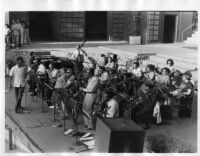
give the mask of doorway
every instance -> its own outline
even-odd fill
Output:
[[[176,15],[165,15],[164,20],[164,25],[163,38],[163,42],[166,43],[174,43],[175,41],[175,33],[176,19]]]
[[[31,40],[38,41],[51,41],[52,39],[52,24],[53,20],[52,17],[52,12],[30,12],[29,16],[30,24],[30,36]]]
[[[103,12],[105,11],[100,12],[90,11],[91,12],[86,12],[85,15],[85,39],[88,40],[106,40],[107,38],[107,12]]]

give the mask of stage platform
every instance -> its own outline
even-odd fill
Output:
[[[29,114],[16,114],[14,111],[15,103],[14,94],[14,90],[11,91],[5,94],[5,110],[6,124],[11,127],[13,132],[22,140],[26,147],[30,149],[30,152],[56,153],[67,152],[71,153],[82,152],[95,152],[92,150],[87,150],[85,146],[74,146],[75,138],[71,136],[64,136],[64,131],[63,127],[57,128],[53,127],[54,124],[53,119],[53,109],[48,109],[47,113],[41,113],[41,97],[35,97],[34,101],[28,92],[26,97],[24,92],[24,94],[22,102],[22,106],[24,106],[31,111]],[[99,56],[102,53],[115,52],[123,57],[136,56],[138,52],[142,53],[147,52],[155,52],[161,56],[154,56],[155,64],[159,57],[165,65],[166,55],[173,58],[177,58],[176,66],[180,65],[180,67],[185,66],[182,60],[186,60],[189,65],[191,60],[193,60],[192,66],[190,67],[197,66],[197,50],[195,49],[184,48],[182,45],[167,44],[143,45],[126,45],[126,43],[123,43],[119,46],[117,42],[116,45],[104,45],[102,49],[99,44],[85,47],[88,53],[92,55],[94,58]],[[177,117],[177,112],[174,112],[174,117],[170,120],[164,121],[162,125],[151,125],[151,128],[145,131],[146,137],[151,136],[155,136],[159,134],[169,135],[175,138],[178,138],[191,145],[197,150],[197,93],[195,93],[192,108],[193,112],[191,118],[181,118]],[[68,50],[74,51],[74,45],[63,44],[41,43],[34,44],[20,49],[12,49],[5,53],[10,58],[15,51],[17,55],[22,51],[24,55],[28,56],[28,52],[35,51],[53,51],[56,53],[61,54]],[[83,127],[82,118],[80,115],[80,120],[79,131],[84,132],[89,132]],[[66,120],[66,129],[73,128],[72,120]],[[197,81],[197,71],[193,71],[193,79]],[[146,147],[147,142],[145,140],[144,152],[147,150]],[[96,132],[91,131],[92,135]],[[63,124],[63,120],[59,122]],[[7,86],[7,81],[5,83]]]
[[[22,102],[22,106],[26,107],[31,112],[28,114],[16,114],[14,111],[15,102],[14,95],[14,89],[10,92],[6,93],[5,98],[5,109],[6,125],[12,129],[13,134],[17,136],[29,150],[29,152],[38,153],[61,153],[65,152],[74,153],[90,153],[95,151],[89,150],[83,145],[79,146],[75,146],[75,138],[71,136],[64,136],[64,127],[56,128],[52,126],[54,125],[53,118],[53,109],[48,109],[47,113],[41,113],[41,101],[40,97],[36,97],[33,99],[30,95],[30,93],[25,92],[23,98]],[[146,147],[148,143],[146,139],[150,136],[155,136],[161,134],[169,136],[180,139],[185,143],[193,147],[196,152],[197,148],[197,95],[195,95],[192,108],[193,112],[191,118],[177,118],[177,112],[174,112],[174,118],[166,121],[164,120],[162,125],[156,125],[152,124],[150,129],[145,131],[145,139],[144,152],[147,152],[147,147]],[[91,132],[95,137],[95,131],[89,131],[84,128],[81,115],[79,118],[79,132]],[[72,120],[66,120],[66,129],[74,128],[73,125]],[[63,124],[63,120],[57,123]]]

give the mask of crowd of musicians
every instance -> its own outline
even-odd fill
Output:
[[[40,57],[36,57],[35,53],[30,53],[30,58],[25,62],[21,56],[17,57],[15,66],[13,66],[9,72],[10,80],[10,88],[12,88],[12,77],[14,77],[14,84],[16,99],[16,105],[15,109],[16,113],[24,114],[24,109],[21,105],[22,97],[26,83],[27,82],[31,96],[36,96],[41,93],[44,103],[58,112],[68,120],[72,114],[74,101],[76,101],[80,108],[82,110],[92,117],[92,120],[83,114],[84,123],[87,129],[95,129],[95,117],[98,116],[110,118],[115,118],[122,117],[129,118],[139,124],[144,128],[149,128],[150,124],[152,121],[158,124],[162,123],[160,107],[167,106],[171,107],[173,100],[178,101],[182,104],[187,104],[187,98],[190,97],[193,90],[193,85],[190,80],[192,76],[190,72],[181,72],[174,67],[174,63],[172,59],[166,60],[166,67],[159,69],[149,63],[144,71],[140,66],[140,61],[137,59],[124,66],[119,66],[116,55],[112,56],[101,55],[101,58],[97,61],[90,57],[79,47],[77,47],[77,54],[74,60],[69,60],[72,64],[62,63],[62,61],[50,59],[45,60]],[[84,60],[85,57],[90,60],[90,66],[85,65]]]

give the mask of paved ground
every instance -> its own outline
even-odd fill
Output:
[[[70,136],[63,136],[63,128],[52,128],[53,111],[49,109],[47,113],[41,113],[41,102],[38,97],[34,102],[28,93],[27,103],[27,107],[31,110],[30,114],[23,115],[19,115],[14,113],[14,92],[6,94],[6,110],[10,110],[16,118],[22,125],[25,130],[45,151],[50,152],[77,152],[81,151],[86,148],[82,146],[73,146],[75,139]],[[150,136],[154,135],[161,134],[169,135],[175,138],[179,138],[192,145],[197,148],[197,92],[195,95],[192,108],[193,112],[191,118],[181,118],[177,117],[177,111],[174,112],[174,116],[172,120],[165,121],[162,125],[151,125],[150,129],[146,131],[146,136]],[[125,57],[131,56],[135,56],[139,52],[155,52],[177,57],[187,60],[194,60],[197,66],[197,52],[196,48],[184,48],[183,45],[165,45],[161,44],[140,46],[140,45],[135,46],[131,45],[126,45],[122,44],[124,45],[118,46],[119,45],[106,46],[106,48],[114,49],[114,51],[120,54]],[[63,54],[65,50],[74,50],[73,48],[67,45],[60,44],[56,44],[53,46],[48,47],[43,44],[33,44],[29,47],[26,47],[22,50],[36,50],[34,49],[42,50],[48,49],[51,50],[59,50],[58,53],[62,50]],[[106,49],[94,47],[85,47],[89,54],[96,57],[102,53],[106,53],[110,50]],[[38,118],[46,126],[38,128],[28,128],[26,127],[37,125],[39,121],[38,122]],[[67,129],[72,127],[71,121],[66,121]],[[82,125],[79,125],[80,131],[86,131]],[[23,100],[23,106],[25,103],[25,97]],[[196,74],[197,76],[197,71],[195,71]],[[32,47],[33,49],[28,49]]]

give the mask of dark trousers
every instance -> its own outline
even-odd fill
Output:
[[[23,94],[25,87],[15,87],[15,91],[16,105],[15,110],[18,110],[21,106],[21,102]]]

